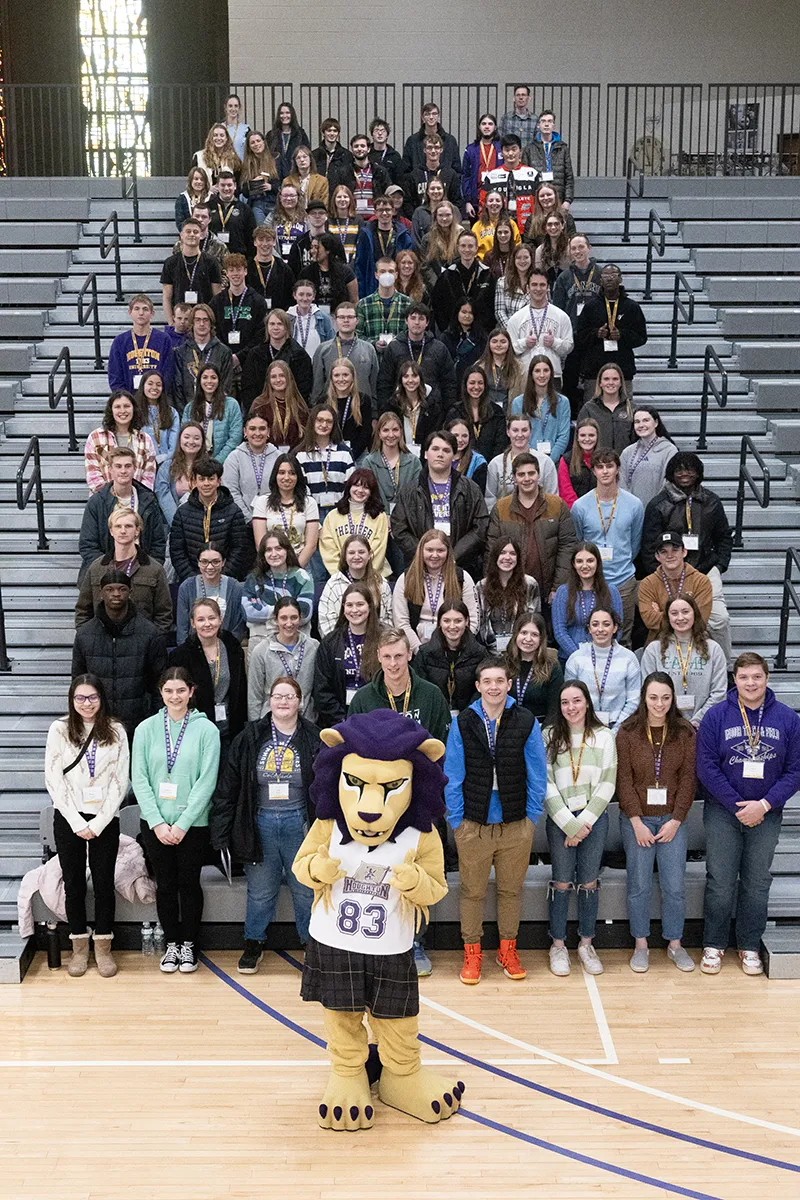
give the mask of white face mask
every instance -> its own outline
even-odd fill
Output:
[[[395,277],[393,273],[387,272],[383,272],[378,277],[379,285],[385,288],[392,287],[395,281]]]

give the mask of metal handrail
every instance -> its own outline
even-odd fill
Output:
[[[745,483],[749,486],[759,505],[763,509],[769,506],[770,500],[771,473],[762,456],[749,435],[743,435],[741,443],[739,477],[736,504],[736,517],[733,540],[733,548],[743,548],[743,527],[745,492]],[[761,492],[757,483],[751,475],[746,463],[748,451],[752,453],[763,476]]]
[[[79,448],[76,435],[74,401],[70,350],[68,346],[64,346],[49,373],[48,380],[48,396],[49,406],[52,411],[57,409],[62,397],[66,393],[66,402],[68,425],[68,448],[70,452],[76,452]],[[64,378],[56,393],[55,386],[55,380],[62,363],[66,365]]]
[[[719,408],[726,408],[728,397],[728,373],[713,346],[709,344],[705,349],[703,377],[703,386],[701,398],[700,432],[696,447],[698,451],[707,449],[707,440],[706,436],[709,400],[709,392],[713,395]],[[711,359],[720,373],[721,387],[718,388],[710,369]]]
[[[652,263],[654,250],[659,257],[663,257],[665,253],[666,227],[655,209],[651,207],[648,220],[647,255],[646,262],[645,285],[643,299],[649,302],[652,298]],[[658,238],[654,231],[654,225],[658,226]]]
[[[133,210],[134,244],[142,244],[142,239],[140,229],[140,219],[138,181],[135,158],[131,158],[131,179],[128,184],[124,174],[121,182],[121,195],[122,201],[132,197]]]
[[[37,512],[38,542],[37,551],[45,551],[49,549],[49,543],[45,530],[44,498],[42,486],[41,465],[39,438],[34,435],[30,440],[16,475],[16,485],[17,507],[23,512],[30,500],[31,493],[35,490],[35,501]],[[24,474],[31,456],[33,455],[34,465],[29,481],[24,484]]]
[[[677,369],[677,343],[678,337],[679,315],[682,316],[688,326],[694,323],[695,297],[694,292],[684,274],[678,270],[674,277],[673,304],[670,353],[667,364],[668,369]],[[680,297],[681,286],[686,291],[689,301],[687,310]]]
[[[77,313],[79,326],[84,327],[90,318],[93,318],[93,325],[95,356],[94,370],[103,371],[103,363],[101,350],[100,329],[97,283],[97,277],[95,273],[89,273],[77,296]],[[88,308],[84,309],[83,301],[87,290],[91,290],[92,297]]]
[[[11,662],[8,654],[6,630],[5,625],[5,617],[1,585],[0,587],[0,673],[6,673],[12,670]]]
[[[630,235],[629,231],[631,206],[634,188],[632,181],[634,171],[637,167],[635,160],[629,156],[626,165],[626,179],[625,202],[622,243],[630,243]],[[639,181],[635,192],[636,198],[642,198],[644,191],[644,171],[639,167]]]
[[[99,245],[101,258],[105,260],[113,250],[114,254],[116,289],[116,303],[122,303],[124,299],[122,287],[122,277],[120,251],[119,228],[118,214],[115,209],[105,221],[99,232]],[[113,225],[113,235],[106,245],[105,235],[109,225]]]
[[[789,547],[786,552],[783,585],[778,647],[774,663],[774,670],[787,670],[786,651],[788,636],[789,608],[791,603],[799,616],[800,614],[800,596],[791,578],[793,566],[800,570],[800,553],[797,549]]]

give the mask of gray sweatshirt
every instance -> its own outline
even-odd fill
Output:
[[[302,691],[301,715],[314,722],[315,717],[312,694],[315,663],[319,642],[300,631],[297,643],[291,651],[271,636],[260,640],[250,652],[248,666],[248,721],[260,720],[270,709],[270,692],[272,685],[277,678],[288,675],[296,679]],[[302,649],[302,662],[298,672],[298,664]]]
[[[651,642],[644,650],[641,661],[642,680],[653,671],[665,671],[672,679],[681,714],[697,727],[708,709],[725,699],[727,692],[727,667],[724,652],[716,642],[708,641],[708,659],[701,658],[697,650],[693,648],[688,664],[686,689],[683,685],[679,659],[674,636],[669,642],[665,656],[662,660],[659,640]],[[694,707],[681,707],[680,698],[683,694],[694,697]],[[680,641],[681,654],[685,663],[688,646],[688,638]]]
[[[624,448],[620,456],[620,472],[619,481],[620,487],[634,494],[645,507],[663,487],[667,463],[678,451],[677,446],[668,439],[659,437],[645,455],[641,439]]]
[[[510,449],[493,458],[488,465],[485,497],[488,511],[491,512],[498,500],[512,494],[514,487],[513,462]],[[540,488],[543,492],[558,495],[558,486],[557,471],[550,456],[532,451],[539,462],[540,470]]]

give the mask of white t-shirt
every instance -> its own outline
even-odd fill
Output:
[[[252,505],[253,517],[266,520],[267,533],[279,530],[286,532],[292,545],[297,553],[304,547],[306,523],[313,521],[319,522],[319,510],[316,501],[308,495],[302,509],[282,507],[280,511],[268,508],[268,496],[262,495],[255,498]]]

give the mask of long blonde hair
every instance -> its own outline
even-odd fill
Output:
[[[458,237],[461,232],[460,215],[455,207],[450,201],[445,199],[438,203],[432,213],[432,222],[427,235],[427,246],[424,261],[429,262],[436,260],[448,265],[457,258],[457,249]],[[436,219],[439,209],[446,205],[453,213],[453,222],[449,231],[444,231],[436,224]]]
[[[455,561],[449,536],[441,530],[433,529],[425,532],[420,539],[411,564],[405,573],[404,586],[404,593],[407,601],[416,605],[422,605],[426,596],[425,587],[425,575],[426,571],[423,555],[424,547],[432,541],[440,540],[447,550],[447,556],[441,571],[443,582],[443,592],[442,601],[451,600],[462,600],[462,587],[458,580]]]
[[[326,397],[327,402],[338,415],[338,398],[335,386],[333,382],[332,373],[334,368],[347,368],[350,373],[350,394],[351,400],[350,411],[357,426],[362,426],[362,416],[359,390],[355,368],[350,360],[345,358],[341,358],[333,362]]]
[[[202,153],[205,164],[213,173],[218,173],[227,168],[236,174],[240,171],[242,164],[226,126],[222,122],[212,125],[206,138]],[[217,151],[212,140],[213,134],[216,129],[224,130],[226,138],[226,143],[221,153]]]

